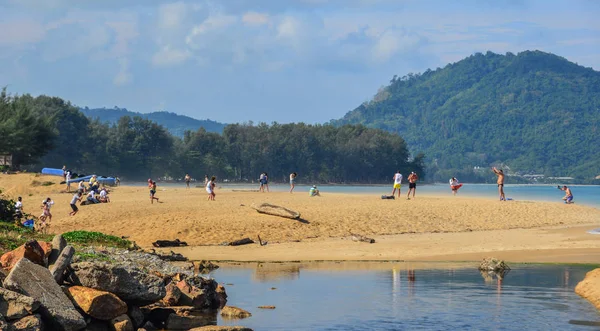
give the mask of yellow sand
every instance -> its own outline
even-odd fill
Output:
[[[306,192],[288,193],[233,192],[226,189],[217,189],[216,201],[207,201],[207,195],[202,188],[184,189],[158,186],[157,196],[161,203],[150,204],[147,188],[122,186],[111,190],[111,203],[81,206],[79,214],[69,218],[69,202],[73,194],[62,193],[64,185],[31,187],[32,180],[61,182],[60,177],[21,175],[0,175],[0,188],[11,197],[23,196],[25,212],[40,214],[40,201],[48,195],[55,201],[51,231],[58,232],[82,229],[129,237],[143,247],[149,247],[153,241],[179,239],[193,246],[212,245],[177,249],[191,257],[227,260],[407,260],[473,260],[493,252],[521,261],[541,261],[600,262],[599,254],[591,254],[600,246],[598,237],[584,233],[600,223],[600,211],[594,208],[577,205],[565,205],[560,203],[519,201],[501,202],[494,199],[479,199],[449,196],[443,197],[419,195],[413,200],[381,200],[377,195],[325,194],[321,197],[310,198]],[[263,202],[283,206],[302,213],[302,221],[260,214],[250,207]],[[233,247],[223,247],[218,244],[248,237],[257,240],[258,235],[270,244],[263,247],[256,245]],[[356,243],[348,239],[351,232],[376,238],[377,244]]]

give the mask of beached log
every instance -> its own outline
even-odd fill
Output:
[[[371,238],[369,238],[365,236],[358,234],[350,234],[352,235],[352,239],[353,241],[357,241],[371,243],[375,243],[375,239]]]
[[[254,204],[252,207],[260,213],[292,219],[296,219],[300,218],[300,213],[296,211],[283,207],[267,203],[263,203],[255,207]]]
[[[187,243],[185,242],[180,241],[179,239],[174,239],[176,240],[158,240],[152,243],[153,246],[156,247],[172,247],[187,246]]]
[[[229,246],[236,246],[249,244],[253,244],[255,242],[249,238],[242,238],[244,239],[237,240],[229,243]]]

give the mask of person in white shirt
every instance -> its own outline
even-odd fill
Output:
[[[460,189],[462,186],[457,179],[458,178],[452,177],[449,181],[449,182],[453,195],[456,195],[459,188]]]
[[[85,185],[83,180],[78,183],[78,191],[79,191],[83,194],[86,190]]]
[[[207,183],[206,188],[206,190],[208,194],[208,200],[213,200],[214,202],[216,195],[214,191],[215,190],[216,182],[215,184],[216,178],[215,176],[212,176],[211,180]]]
[[[86,200],[91,203],[99,203],[95,196],[95,191],[91,189],[87,196],[87,198]]]
[[[18,199],[16,203],[15,204],[15,213],[16,217],[20,219],[21,218],[23,217],[23,210],[22,197],[18,197]]]
[[[394,196],[396,189],[398,190],[398,198],[400,198],[401,192],[401,185],[403,177],[399,169],[393,177],[394,181],[392,196]]]
[[[71,173],[72,172],[68,171],[67,170],[65,178],[67,187],[66,186],[67,192],[70,192],[70,187]]]
[[[52,219],[52,215],[50,211],[51,207],[54,203],[49,196],[47,199],[42,201],[42,207],[43,211],[39,218],[42,222],[44,226],[47,219],[49,223]]]
[[[110,198],[108,197],[108,193],[105,187],[104,186],[100,192],[100,199],[99,197],[100,202],[106,202],[104,203],[110,202]]]
[[[69,213],[70,216],[74,216],[78,211],[78,209],[76,205],[77,201],[81,202],[82,197],[82,193],[79,191],[77,191],[73,197],[70,203],[71,209],[72,207],[72,212]]]

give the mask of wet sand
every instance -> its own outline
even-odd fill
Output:
[[[35,186],[32,181],[62,181],[57,177],[21,174],[17,175],[0,175],[0,188],[10,197],[23,196],[25,212],[40,214],[39,204],[43,198],[50,196],[56,203],[52,210],[54,216],[50,231],[61,232],[82,229],[129,237],[143,247],[150,247],[153,241],[178,239],[196,247],[167,248],[195,259],[253,261],[342,260],[473,261],[489,255],[515,262],[555,262],[600,263],[600,237],[584,232],[600,226],[600,210],[579,205],[565,205],[559,202],[500,201],[484,198],[420,195],[414,200],[382,200],[376,195],[334,194],[324,192],[322,197],[310,198],[306,192],[289,193],[285,192],[257,193],[217,189],[216,201],[207,201],[207,195],[202,187],[189,189],[158,186],[157,196],[161,203],[150,204],[147,188],[123,186],[111,189],[111,203],[81,206],[79,214],[69,218],[69,201],[74,193],[61,193],[65,185]],[[284,206],[302,213],[302,221],[287,219],[258,213],[250,207],[263,202]],[[258,235],[269,244],[261,247],[257,244],[234,247],[219,246],[219,244],[248,237],[256,241]],[[350,239],[350,232],[376,238],[376,244],[355,242]]]

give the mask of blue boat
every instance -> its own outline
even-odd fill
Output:
[[[42,174],[49,175],[59,176],[63,176],[63,171],[62,169],[50,168],[43,168],[41,172]]]
[[[97,176],[97,180],[100,184],[113,186],[116,185],[116,179],[113,177],[111,177]],[[82,181],[89,182],[89,180],[95,175],[87,175],[89,176],[85,176],[71,179],[66,182],[71,183],[78,183]]]

